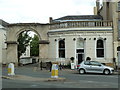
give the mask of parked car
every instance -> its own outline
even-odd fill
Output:
[[[104,65],[99,62],[95,61],[82,61],[81,63],[77,65],[77,70],[78,70],[80,74],[89,73],[102,73],[108,75],[108,74],[112,74],[114,72],[114,68],[107,66]]]

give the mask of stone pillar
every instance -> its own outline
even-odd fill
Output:
[[[17,48],[17,42],[13,41],[12,42],[10,41],[8,42],[7,43],[7,63],[13,62],[13,64],[14,62],[16,67],[18,65],[18,61]]]
[[[39,55],[40,59],[44,59],[48,58],[48,47],[49,41],[45,40],[41,40],[39,43]]]

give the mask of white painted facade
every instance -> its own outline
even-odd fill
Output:
[[[86,60],[87,57],[90,57],[92,61],[93,60],[98,61],[102,63],[113,63],[113,45],[112,41],[113,43],[112,31],[112,27],[97,28],[97,27],[92,28],[88,27],[90,28],[69,28],[65,29],[65,28],[63,29],[51,30],[48,32],[50,44],[49,45],[49,58],[53,59],[54,60],[59,61],[63,60],[65,61],[70,60],[71,57],[74,57],[75,58],[74,63],[76,66],[78,63],[78,55],[82,54],[83,58],[83,60]],[[103,40],[104,46],[104,57],[100,58],[97,57],[96,52],[97,46],[96,48],[97,40],[99,40],[99,39]],[[62,39],[64,39],[65,43],[65,58],[60,58],[59,55],[59,41]],[[83,48],[78,48],[77,45],[77,39],[82,39],[84,43]],[[76,51],[80,49],[84,49],[84,52],[80,53]],[[96,38],[95,40],[93,39]]]

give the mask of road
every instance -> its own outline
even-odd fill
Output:
[[[59,71],[59,77],[62,77],[67,79],[64,81],[38,81],[22,80],[17,80],[3,79],[2,82],[2,87],[5,88],[118,88],[118,75],[110,75],[94,74],[82,74],[84,75],[78,74],[78,72],[77,71],[68,69],[64,69],[64,70]],[[24,75],[36,78],[50,78],[51,76],[51,72],[48,71],[50,70],[42,70],[42,71],[40,70],[34,71],[33,67],[25,66],[24,67],[20,67],[16,68],[15,72],[17,76],[18,75]],[[7,75],[7,68],[3,68],[3,75]]]

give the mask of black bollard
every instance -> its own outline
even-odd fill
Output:
[[[52,62],[50,60],[50,64],[49,62],[50,66],[50,69],[49,67],[51,73],[52,66]]]
[[[41,71],[42,69],[42,62],[41,60],[40,65]]]

